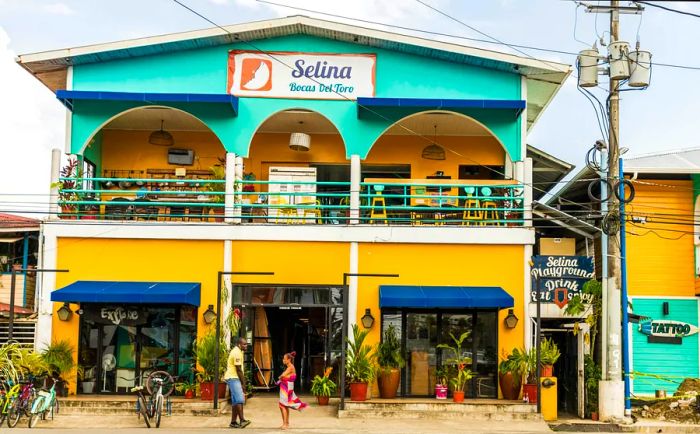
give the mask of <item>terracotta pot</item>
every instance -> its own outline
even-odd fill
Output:
[[[508,372],[509,373],[503,374],[499,373],[499,385],[504,399],[509,400],[516,400],[520,397],[521,385],[522,379],[518,377],[514,377],[512,373]]]
[[[592,412],[591,415],[591,420],[596,421],[600,420],[599,419],[599,417],[598,412]]]
[[[553,365],[542,365],[541,374],[542,377],[552,377],[553,375]]]
[[[215,221],[213,222],[223,222],[224,220],[224,209],[220,208],[214,208],[212,213],[214,216],[213,220]]]
[[[453,402],[460,403],[464,401],[464,396],[465,392],[463,391],[454,391],[453,394]]]
[[[213,400],[213,382],[204,382],[200,384],[201,396],[201,400]],[[225,398],[226,391],[227,387],[226,383],[220,381],[219,386],[219,398]]]
[[[193,399],[194,397],[194,391],[192,390],[187,390],[186,392],[185,390],[184,397],[187,399]]]
[[[387,399],[391,399],[396,397],[399,384],[400,380],[400,369],[382,369],[379,374],[378,381],[380,394],[380,398]]]
[[[358,383],[352,382],[349,384],[350,390],[350,397],[351,401],[364,401],[366,400],[368,384],[366,383]]]
[[[327,406],[329,403],[329,396],[317,396],[317,401],[319,406]]]
[[[523,394],[524,398],[527,394],[529,404],[537,404],[537,385],[535,384],[524,384],[523,387]]]

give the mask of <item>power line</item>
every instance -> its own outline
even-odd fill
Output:
[[[635,3],[643,4],[652,7],[658,8],[667,11],[680,14],[697,18],[700,18],[700,14],[690,13],[692,12],[683,11],[656,4],[646,1],[635,1]]]

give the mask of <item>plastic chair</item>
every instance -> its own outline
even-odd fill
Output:
[[[462,225],[472,225],[476,224],[480,225],[482,224],[481,220],[483,220],[483,213],[481,209],[480,202],[479,200],[473,197],[476,191],[476,187],[463,187],[467,197],[464,204],[464,209],[462,219]]]
[[[321,204],[319,200],[314,201],[316,202],[310,203],[306,203],[298,204],[305,206],[303,209],[303,216],[302,223],[307,223],[306,219],[307,215],[311,215],[315,217],[315,222],[318,224],[322,224]],[[316,207],[311,207],[314,206]]]
[[[370,216],[370,224],[374,224],[375,222],[383,220],[385,225],[388,225],[388,215],[387,215],[385,198],[382,196],[382,192],[384,189],[384,185],[375,185],[373,186],[375,193],[374,197],[372,198]]]
[[[503,224],[500,220],[500,216],[497,209],[498,207],[496,202],[492,200],[487,199],[482,203],[483,209],[483,225],[491,225],[500,226]],[[492,189],[489,187],[483,187],[481,190],[482,196],[489,198],[492,194]]]

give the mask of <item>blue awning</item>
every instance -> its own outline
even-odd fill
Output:
[[[134,282],[112,281],[77,281],[67,286],[56,290],[51,293],[51,301],[58,302],[83,303],[114,303],[137,304],[186,304],[196,306],[200,306],[200,283],[184,282]]]
[[[64,90],[56,90],[56,96],[69,110],[73,110],[73,100],[121,101],[142,102],[149,104],[168,103],[203,103],[226,104],[231,106],[234,114],[238,114],[238,97],[228,94],[199,94],[177,93],[152,93],[130,92],[92,91]]]
[[[488,308],[497,309],[510,308],[514,306],[514,298],[500,287],[452,286],[417,286],[395,285],[381,285],[379,289],[380,297],[380,308],[442,308],[446,309],[463,308]]]
[[[526,107],[526,100],[460,99],[440,99],[418,98],[391,98],[357,97],[358,115],[367,110],[362,107],[377,109],[388,108],[410,108],[424,110],[450,110],[479,109],[514,110],[516,119]]]

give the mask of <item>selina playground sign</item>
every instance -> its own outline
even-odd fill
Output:
[[[372,97],[375,93],[375,76],[376,56],[372,54],[299,53],[291,52],[278,52],[262,53],[258,51],[231,51],[229,55],[228,68],[228,93],[243,97],[260,97],[306,99],[350,99],[354,100],[358,97]]]
[[[580,294],[585,283],[594,277],[594,266],[592,257],[580,256],[546,256],[532,256],[532,264],[531,275],[533,279],[533,289],[531,293],[531,302],[536,302],[538,293],[541,303],[553,303],[562,310],[573,297]]]

